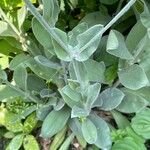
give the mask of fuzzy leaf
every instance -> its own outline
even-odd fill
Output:
[[[112,150],[128,150],[126,149],[131,150],[136,150],[134,149],[139,150],[146,150],[146,148],[144,144],[143,143],[139,143],[135,141],[132,137],[126,137],[122,140],[120,140],[115,143],[112,148]]]
[[[53,27],[54,26],[55,26],[56,21],[57,23],[59,13],[60,11],[58,3],[58,1],[54,0],[42,0],[43,2],[43,16],[45,20],[49,23],[49,25]]]
[[[14,80],[18,87],[19,86],[21,89],[26,90],[27,90],[27,72],[25,67],[23,66],[18,66],[14,71],[14,77],[13,75]]]
[[[149,102],[148,101],[150,100],[149,93],[149,88],[145,88],[147,87],[143,88],[139,90],[135,91],[127,89],[123,88],[125,89],[122,89],[122,90],[125,95],[125,96],[121,103],[117,108],[117,110],[118,110],[124,113],[132,113],[140,111],[142,109],[147,106]]]
[[[99,96],[97,100],[97,101],[101,101],[103,102],[101,107],[100,105],[100,109],[104,110],[109,111],[115,108],[120,104],[124,97],[124,93],[118,89],[116,88],[107,88],[109,89],[104,90]]]
[[[96,143],[95,142],[97,139],[97,130],[95,126],[90,119],[86,118],[86,119],[82,124],[82,128],[81,126],[83,136],[86,141],[90,144]]]
[[[58,111],[53,110],[53,111],[49,113],[47,117],[45,119],[42,126],[41,132],[41,136],[45,138],[49,138],[56,134],[57,133],[65,126],[67,121],[68,121],[70,114],[70,110],[68,108],[64,107],[64,108]]]
[[[9,67],[11,70],[15,70],[18,66],[25,64],[30,58],[30,56],[28,55],[22,54],[20,54],[15,57],[13,59],[10,63]]]
[[[33,18],[32,21],[32,29],[34,34],[36,38],[39,42],[42,46],[43,45],[44,48],[49,52],[53,54],[55,54],[54,51],[53,43],[52,42],[52,38],[51,36],[39,22],[36,18]]]
[[[137,90],[147,85],[148,85],[149,82],[146,75],[144,71],[140,66],[135,64],[136,65],[133,65],[128,68],[122,70],[118,72],[118,74],[120,81],[122,84],[123,85],[127,88],[134,90]]]
[[[148,108],[146,108],[140,111],[141,112],[136,113],[135,117],[132,119],[131,124],[132,127],[136,133],[146,139],[150,139],[150,117],[149,119],[150,113],[150,109]]]
[[[113,55],[122,59],[128,59],[126,60],[130,59],[133,59],[133,57],[128,50],[125,44],[124,38],[122,34],[117,31],[113,30],[112,30],[109,35],[107,45],[107,52],[112,55]]]
[[[94,114],[91,114],[89,117],[91,121],[92,121],[95,126],[97,130],[97,138],[94,144],[98,147],[102,149],[110,149],[111,147],[111,143],[112,145],[110,134],[110,130],[106,122],[98,116]]]
[[[6,150],[19,150],[23,142],[24,135],[22,134],[18,134],[20,135],[17,135],[11,140],[9,144],[6,148]]]
[[[24,139],[23,146],[25,150],[40,150],[40,149],[39,145],[37,141],[33,135],[26,135],[26,137]]]
[[[88,59],[96,50],[97,49],[102,35],[101,36],[101,31],[103,27],[102,25],[96,25],[92,27],[87,30],[81,34],[78,35],[77,38],[78,43],[76,47],[75,48],[75,49],[79,49],[79,52],[78,50],[76,55],[76,51],[72,56],[72,57],[79,61],[84,61]]]

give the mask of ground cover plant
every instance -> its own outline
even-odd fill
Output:
[[[82,150],[143,150],[150,149],[150,110],[149,106],[150,102],[150,31],[150,0],[42,0],[23,0],[25,1],[17,0],[12,1],[8,0],[2,0],[0,3],[0,149],[13,150],[69,150],[73,149]]]

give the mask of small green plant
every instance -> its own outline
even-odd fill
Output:
[[[41,126],[40,137],[46,139],[54,138],[50,146],[51,150],[59,149],[60,150],[67,150],[75,138],[83,149],[88,145],[92,145],[99,149],[108,150],[118,150],[133,149],[146,150],[145,141],[150,139],[149,132],[150,125],[148,116],[150,112],[149,107],[150,97],[149,93],[150,67],[149,61],[150,55],[149,49],[150,7],[150,2],[147,0],[131,0],[124,4],[122,0],[99,1],[103,10],[103,15],[107,16],[104,5],[112,5],[118,2],[118,8],[115,16],[111,18],[106,19],[105,23],[95,23],[89,16],[80,21],[75,27],[71,28],[70,21],[68,30],[60,29],[59,15],[62,15],[62,3],[66,6],[74,7],[78,4],[64,1],[51,0],[45,0],[39,1],[40,6],[37,8],[28,0],[24,0],[25,4],[22,8],[17,11],[16,20],[14,23],[11,19],[11,15],[7,14],[0,8],[0,24],[5,27],[0,29],[0,35],[5,45],[9,41],[10,47],[6,47],[7,50],[14,49],[13,53],[16,57],[8,56],[9,50],[6,55],[4,50],[0,51],[4,55],[12,59],[9,64],[9,69],[14,73],[10,79],[4,68],[7,66],[2,65],[0,72],[0,100],[3,104],[0,113],[4,119],[0,122],[4,127],[15,135],[8,145],[6,149],[12,149],[16,150],[22,147],[22,143],[25,150],[33,149],[36,150],[40,149],[35,138],[31,132]],[[135,24],[129,33],[124,34],[121,25],[118,25],[122,17],[127,14],[132,6],[134,12],[130,12],[137,20]],[[131,114],[136,113],[131,122],[121,113]],[[87,10],[90,11],[97,6],[95,2],[91,7],[86,5]],[[115,126],[107,117],[109,115],[116,121]],[[31,26],[26,23],[31,21],[32,35],[29,31]],[[108,30],[110,30],[109,34],[107,35]],[[14,125],[14,121],[16,117],[16,121]]]

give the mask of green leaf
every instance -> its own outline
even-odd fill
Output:
[[[70,53],[70,49],[68,45],[68,37],[66,33],[61,30],[57,28],[52,28],[54,29],[50,29],[54,32],[55,32],[55,33],[63,43],[63,44],[61,45],[65,45],[65,47],[67,47],[68,48],[63,48],[64,46],[63,46],[63,47],[58,43],[58,41],[53,40],[53,44],[55,52],[58,58],[65,61],[71,61],[72,57],[71,59]]]
[[[55,63],[51,61],[45,57],[41,55],[37,56],[33,58],[40,64],[44,66],[43,67],[45,66],[50,68],[57,69],[61,69],[61,68],[60,64],[56,63]]]
[[[1,70],[1,65],[0,67],[0,79],[5,80],[7,80],[7,75],[5,71]]]
[[[86,141],[90,144],[96,143],[95,142],[97,139],[97,130],[95,126],[90,119],[86,118],[86,120],[82,122],[82,128],[81,126],[83,136]]]
[[[83,62],[84,66],[85,66],[85,70],[86,70],[89,81],[99,82],[103,82],[105,77],[104,76],[105,70],[105,66],[104,62],[98,62],[91,59],[87,59],[89,60]]]
[[[141,112],[136,113],[135,117],[132,118],[131,125],[134,131],[139,135],[148,140],[149,138],[150,140],[150,117],[149,119],[150,113],[150,109],[148,108],[146,108],[140,111]]]
[[[0,101],[5,101],[5,102],[10,100],[11,99],[15,98],[16,97],[23,96],[19,93],[17,93],[19,92],[5,85],[0,85]]]
[[[34,34],[36,38],[43,47],[49,52],[53,54],[55,54],[54,51],[53,43],[52,42],[52,38],[51,36],[47,31],[39,22],[36,18],[33,18],[32,21],[32,29]]]
[[[111,141],[110,130],[106,122],[98,116],[95,114],[91,114],[89,117],[91,121],[92,121],[95,126],[97,130],[97,138],[94,144],[98,147],[102,149],[110,149],[111,147],[112,142]]]
[[[8,68],[9,64],[9,57],[0,53],[0,65],[2,69],[4,69]],[[0,51],[1,53],[1,49]]]
[[[128,50],[125,44],[124,38],[122,34],[120,32],[113,30],[111,30],[111,31],[108,38],[107,47],[106,49],[109,54],[113,55],[122,59],[126,59],[128,60],[133,59],[133,57]]]
[[[75,106],[72,107],[71,116],[71,118],[80,117],[78,118],[82,117],[85,117],[89,115],[90,111],[91,110],[83,107],[79,107],[75,105]]]
[[[79,137],[83,139],[84,139],[81,128],[81,124],[82,126],[81,121],[80,123],[78,118],[74,118],[70,120],[69,121],[69,126],[74,134]]]
[[[32,58],[30,60],[29,59],[27,63],[26,61],[26,64],[35,74],[44,79],[49,81],[55,78],[56,74],[58,73],[57,69],[53,68],[51,68],[44,66],[43,68],[43,65],[42,65],[37,62]]]
[[[111,5],[117,2],[119,0],[99,0],[102,4]]]
[[[23,130],[23,126],[21,122],[21,120],[18,116],[18,115],[14,113],[8,112],[5,118],[5,126],[7,129],[8,130],[16,133],[17,132],[21,132]]]
[[[30,134],[28,133],[32,132],[32,130],[36,127],[37,123],[38,122],[36,117],[36,113],[33,113],[29,115],[26,119],[23,126],[23,132],[27,134]]]
[[[67,127],[65,126],[61,131],[56,134],[53,141],[50,146],[50,149],[55,150],[57,150],[61,145],[65,138],[66,132],[67,131]]]
[[[119,129],[123,129],[127,127],[128,126],[130,126],[130,123],[126,117],[120,113],[116,111],[111,111],[111,113],[113,117],[114,118],[117,125]]]
[[[24,6],[18,10],[17,13],[17,17],[19,30],[21,30],[26,17],[27,11],[26,7]]]
[[[13,59],[10,63],[9,67],[11,70],[15,70],[17,67],[22,65],[26,63],[30,58],[30,56],[28,55],[22,54],[20,54],[15,57]]]
[[[44,19],[48,22],[50,26],[54,27],[56,22],[57,22],[59,13],[60,11],[58,3],[58,1],[54,0],[48,1],[50,0],[42,0],[43,2],[43,15]]]
[[[0,36],[8,36],[15,37],[16,39],[17,35],[16,34],[11,28],[8,24],[9,23],[3,22],[5,21],[0,21]]]
[[[24,135],[22,134],[18,134],[20,135],[16,135],[10,142],[6,149],[7,150],[19,150],[23,142]]]
[[[23,146],[25,150],[40,150],[39,144],[38,143],[33,135],[26,135],[26,137],[25,137],[23,142]]]
[[[27,84],[28,90],[32,92],[33,93],[34,93],[38,92],[38,94],[41,90],[46,88],[46,84],[44,80],[33,74],[28,74],[27,80]]]
[[[18,66],[14,71],[14,76],[13,77],[16,84],[18,86],[22,89],[25,90],[27,90],[27,71],[25,67],[23,66]]]
[[[76,46],[78,42],[77,41],[77,36],[82,33],[86,31],[88,28],[88,27],[87,23],[84,22],[77,25],[77,26],[72,29],[73,30],[68,33],[69,40],[69,44],[74,47]]]
[[[120,104],[124,97],[124,93],[118,89],[116,88],[109,88],[105,90],[99,95],[99,96],[97,100],[97,101],[101,101],[103,102],[101,107],[100,105],[100,109],[107,111],[113,110],[114,109]]]
[[[74,54],[73,52],[72,57],[79,61],[84,61],[88,59],[96,50],[97,49],[102,35],[101,36],[101,31],[103,27],[102,25],[96,25],[94,26],[93,26],[81,34],[78,35],[77,38],[78,43],[76,47],[75,48],[75,49],[79,49],[79,51],[74,51]]]
[[[93,25],[100,24],[105,25],[109,22],[111,18],[108,13],[103,14],[105,13],[100,9],[98,10],[100,11],[96,11],[91,13],[86,14],[84,18],[83,16],[83,19],[79,22],[82,23],[86,22],[86,24],[90,27],[95,26]],[[88,3],[88,0],[87,1],[87,5],[91,5]]]
[[[98,97],[99,93],[100,93],[101,85],[98,83],[94,83],[96,84],[90,85],[88,86],[87,91],[87,97],[86,104],[85,105],[87,109],[91,108],[94,103]]]
[[[141,89],[136,91],[123,88],[122,90],[125,95],[125,96],[121,103],[117,108],[117,110],[118,110],[124,113],[132,113],[140,111],[142,109],[148,105],[148,101],[150,100],[149,93],[149,89],[148,87],[146,88],[147,87]]]
[[[41,132],[41,136],[45,138],[49,138],[51,137],[60,131],[66,124],[70,116],[70,110],[68,108],[64,107],[64,108],[58,111],[53,110],[53,111],[49,113],[47,117],[45,119],[42,126]]]
[[[119,79],[122,85],[123,85],[127,88],[134,90],[137,90],[147,85],[148,85],[149,82],[146,75],[144,71],[140,66],[135,64],[136,65],[133,65],[125,69],[122,69],[122,70],[118,72]]]
[[[144,0],[141,2],[144,2],[144,10],[142,14],[140,16],[141,21],[143,25],[147,28],[149,28],[150,26],[150,20],[149,22],[150,16],[150,2],[148,0]]]
[[[133,27],[127,36],[126,41],[126,45],[130,52],[134,52],[134,51],[139,43],[140,43],[141,39],[145,36],[146,32],[147,32],[145,27],[143,25],[140,20],[133,26]]]
[[[139,150],[146,150],[146,148],[144,144],[142,143],[137,142],[131,137],[126,137],[122,140],[120,140],[115,143],[112,148],[112,150],[136,150],[134,149]]]
[[[69,146],[73,140],[74,138],[74,134],[73,133],[69,136],[68,137],[61,146],[59,150],[68,150]]]

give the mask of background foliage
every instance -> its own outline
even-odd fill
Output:
[[[21,149],[30,150],[37,150],[41,149],[48,150],[60,150],[75,149],[80,150],[84,149],[91,150],[96,150],[100,149],[105,150],[144,150],[149,149],[150,130],[150,111],[149,107],[150,99],[150,53],[149,46],[150,36],[149,32],[150,24],[150,4],[149,0],[99,0],[92,1],[88,0],[31,0],[16,0],[12,1],[8,0],[2,0],[0,3],[0,143],[1,149],[12,150],[17,150]]]

